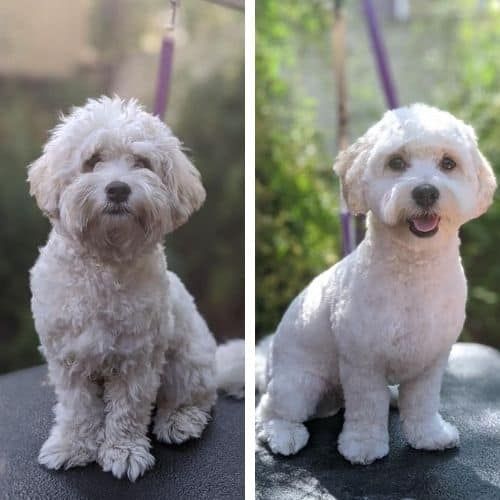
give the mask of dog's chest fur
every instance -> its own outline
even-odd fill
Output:
[[[333,295],[332,325],[340,355],[359,365],[374,365],[384,373],[390,383],[399,383],[417,375],[439,356],[447,351],[460,334],[465,317],[466,283],[458,251],[415,262],[398,258],[388,258],[381,255],[368,258],[361,247],[358,255],[348,260],[342,271],[341,285]],[[367,283],[371,284],[367,290]]]
[[[65,363],[82,364],[81,371],[100,371],[108,365],[117,366],[132,355],[147,359],[156,349],[165,347],[170,328],[171,315],[167,299],[168,283],[164,254],[160,248],[151,255],[137,263],[120,266],[112,266],[81,257],[68,247],[67,242],[53,232],[31,272],[32,306],[36,327],[42,343],[42,350]]]

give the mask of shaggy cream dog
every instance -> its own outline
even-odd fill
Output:
[[[273,452],[285,455],[297,453],[308,442],[308,432],[302,422],[314,417],[332,415],[345,406],[345,422],[338,440],[338,451],[352,463],[367,464],[388,454],[388,413],[390,398],[389,385],[399,384],[399,408],[404,434],[409,444],[416,449],[439,450],[459,445],[459,435],[455,427],[443,420],[439,413],[441,381],[451,347],[461,332],[465,317],[466,282],[459,253],[458,229],[464,223],[483,214],[491,203],[496,183],[491,167],[479,151],[473,129],[448,113],[420,104],[390,111],[339,157],[333,169],[340,175],[346,201],[352,213],[368,213],[366,238],[353,253],[316,278],[289,306],[274,336],[258,347],[258,383],[264,393],[257,410],[257,435]],[[262,355],[268,350],[267,367],[263,367]]]
[[[162,242],[165,235],[185,222],[203,203],[205,196],[199,173],[182,152],[180,142],[159,119],[143,111],[136,102],[102,97],[76,109],[55,128],[42,156],[30,166],[28,180],[39,207],[49,217],[53,227],[48,240],[31,272],[32,309],[43,352],[48,362],[49,377],[56,390],[55,424],[39,455],[40,463],[52,469],[80,466],[95,461],[118,478],[127,475],[132,482],[154,464],[147,432],[154,402],[157,408],[153,432],[161,442],[178,443],[200,436],[210,417],[210,411],[216,399],[217,384],[235,394],[241,394],[243,383],[243,345],[241,340],[228,344],[218,353],[220,370],[216,370],[216,343],[180,279],[167,268]]]

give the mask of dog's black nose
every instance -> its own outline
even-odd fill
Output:
[[[428,208],[432,206],[439,198],[439,193],[438,189],[434,186],[426,183],[427,184],[422,184],[414,188],[412,192],[412,196],[417,205],[423,208]]]
[[[131,189],[129,185],[123,182],[119,181],[114,181],[110,183],[105,188],[108,200],[112,201],[117,203],[126,201],[129,196],[131,192]]]

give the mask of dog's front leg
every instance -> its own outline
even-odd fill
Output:
[[[40,451],[38,459],[41,464],[51,469],[67,468],[85,465],[96,460],[98,449],[103,437],[103,431],[104,409],[101,397],[101,387],[86,376],[72,373],[69,365],[49,361],[49,375],[54,384],[57,397],[57,403],[54,409],[55,415],[55,423],[51,430],[49,438],[45,442]]]
[[[154,458],[149,451],[150,443],[147,432],[151,417],[151,412],[159,384],[158,370],[153,369],[150,363],[146,361],[138,364],[133,372],[121,373],[110,376],[106,381],[104,386],[105,416],[105,438],[99,450],[98,461],[104,471],[111,471],[114,476],[120,478],[126,475],[133,482],[154,464]]]
[[[447,363],[448,353],[439,358],[434,364],[413,380],[400,384],[399,393],[399,408],[404,434],[409,444],[416,449],[439,450],[455,447],[459,444],[459,435],[457,430],[454,426],[443,420],[439,412],[440,393],[442,378]]]
[[[368,464],[387,455],[389,450],[388,443],[388,415],[390,395],[386,380],[377,370],[369,368],[361,368],[342,361],[340,365],[340,372],[345,402],[345,420],[343,428],[338,440],[338,449],[343,456],[352,463],[363,464]]]

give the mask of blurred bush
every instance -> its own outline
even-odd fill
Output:
[[[72,8],[84,9],[86,22],[79,21],[79,29],[89,28],[86,35],[68,41],[68,51],[82,38],[92,52],[76,70],[51,76],[48,68],[64,68],[63,64],[47,64],[47,69],[33,61],[38,73],[30,76],[31,64],[24,64],[23,74],[15,71],[16,59],[0,68],[0,220],[0,373],[42,362],[37,350],[38,341],[31,317],[28,272],[38,255],[38,247],[46,242],[49,225],[29,196],[26,181],[26,166],[38,156],[47,137],[47,131],[55,125],[60,111],[67,112],[71,106],[83,104],[88,97],[117,93],[124,97],[138,97],[150,110],[156,78],[158,51],[168,16],[162,0],[147,0],[139,5],[129,0],[100,0],[93,2],[77,2]],[[182,277],[218,339],[242,336],[244,328],[243,249],[244,103],[243,64],[243,14],[201,1],[182,3],[178,20],[172,85],[167,120],[176,135],[181,138],[202,175],[207,192],[207,203],[188,223],[167,238],[168,266]],[[15,32],[13,57],[28,56],[19,49],[28,46],[25,36],[41,40],[50,33],[36,31],[40,27],[54,26],[58,19],[38,19],[47,12],[64,14],[60,0],[50,0],[42,5],[34,4],[28,13],[26,3],[9,2],[0,6],[4,20],[37,19],[32,30]],[[46,57],[59,57],[60,47]]]
[[[314,122],[314,102],[300,90],[300,74],[293,34],[303,27],[306,36],[313,37],[324,25],[316,10],[317,3],[263,0],[257,3],[256,70],[256,326],[258,335],[275,328],[284,309],[296,293],[307,284],[308,280],[337,259],[337,218],[335,214],[336,198],[333,189],[334,182],[331,173],[331,162],[326,155]]]
[[[481,150],[489,160],[498,176],[500,171],[500,59],[497,54],[500,43],[500,4],[496,9],[490,8],[481,15],[477,11],[470,16],[463,17],[457,26],[457,59],[460,63],[457,89],[449,98],[449,108],[475,127]],[[462,255],[469,283],[469,295],[467,309],[467,318],[463,338],[486,343],[500,348],[500,256],[499,252],[500,244],[500,207],[497,191],[495,201],[487,213],[479,219],[464,226],[461,231],[462,247]]]
[[[257,47],[256,58],[256,169],[257,175],[256,302],[257,338],[274,330],[290,301],[313,277],[338,259],[341,246],[338,219],[338,183],[329,169],[336,153],[336,109],[332,62],[331,33],[334,3],[318,0],[300,3],[289,0],[260,0],[256,12]],[[402,20],[393,14],[397,0],[377,0],[376,5],[401,103],[424,102],[449,110],[475,127],[481,148],[496,170],[500,172],[500,103],[498,46],[500,41],[500,5],[496,2],[464,0],[454,2],[410,1],[410,17]],[[466,324],[461,338],[500,347],[500,333],[496,327],[500,319],[500,268],[497,251],[500,246],[500,233],[494,229],[499,222],[500,208],[496,202],[486,215],[465,225],[461,231],[463,260],[469,282],[469,295]],[[342,2],[347,20],[347,57],[351,140],[360,135],[383,114],[385,104],[378,80],[359,2]]]
[[[218,339],[244,336],[244,100],[244,74],[242,64],[236,74],[227,77],[217,72],[205,81],[192,87],[176,124],[175,132],[189,148],[192,161],[200,168],[207,193],[207,199],[201,210],[185,225],[167,237],[167,253],[169,266],[181,275],[188,283],[190,292],[197,298],[198,307],[204,312]]]

